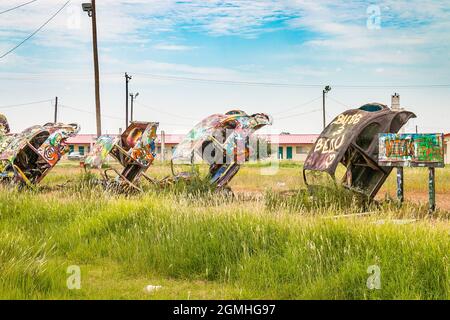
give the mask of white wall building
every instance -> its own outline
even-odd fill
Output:
[[[445,162],[446,164],[450,164],[450,133],[444,135],[444,156]]]
[[[311,149],[318,138],[320,136],[316,134],[281,134],[279,135],[270,135],[270,141],[274,144],[278,144],[278,159],[281,160],[305,161],[308,154]]]
[[[274,156],[281,160],[305,161],[308,154],[319,135],[315,134],[282,134],[278,135],[260,136],[264,139],[267,139],[277,148]],[[75,152],[79,152],[82,156],[87,155],[92,148],[96,140],[96,136],[93,134],[81,134],[67,140],[70,148],[70,153]],[[164,160],[169,160],[171,157],[176,147],[183,139],[185,135],[177,134],[165,134],[164,155]],[[161,154],[162,152],[161,135],[158,135],[157,152],[157,158],[162,160]]]

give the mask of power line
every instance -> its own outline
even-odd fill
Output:
[[[162,121],[157,121],[160,123],[160,127],[162,127],[166,125],[171,126],[183,127],[188,128],[194,128],[194,125],[181,124],[173,123]]]
[[[85,113],[90,114],[97,114],[94,112],[90,111],[79,108],[74,107],[62,104],[59,104],[60,107],[64,109],[70,109],[76,111]],[[102,114],[102,117],[107,118],[118,120],[123,120],[123,118],[109,115]]]
[[[237,81],[229,80],[209,79],[188,77],[170,76],[166,75],[162,75],[143,73],[133,73],[145,77],[155,79],[163,80],[180,81],[184,81],[204,83],[209,83],[227,85],[238,85],[257,86],[280,87],[310,87],[308,88],[317,87],[322,87],[322,85],[310,84],[292,84],[286,83],[264,82]]]
[[[35,2],[39,0],[33,0],[28,2],[27,2],[16,6],[6,10],[0,12],[0,15],[14,10],[22,7]]]
[[[292,87],[315,88],[322,88],[324,84],[309,84],[289,83],[267,82],[234,81],[234,80],[206,79],[202,78],[186,77],[163,75],[134,72],[134,74],[149,78],[162,80],[195,82],[228,85],[240,85],[257,86],[280,87]],[[366,89],[380,89],[387,88],[389,89],[396,88],[400,89],[405,88],[449,88],[450,84],[426,84],[388,85],[358,85],[332,84],[333,87],[359,89],[357,88]]]
[[[151,110],[157,112],[163,113],[171,116],[188,120],[198,120],[198,119],[181,115],[176,114],[165,111],[160,110],[155,108],[150,107],[145,105],[140,102],[135,101],[135,103],[143,107]]]
[[[276,113],[272,113],[272,115],[277,115],[291,111],[299,108],[303,106],[305,106],[314,102],[322,98],[322,96],[319,96],[309,101],[303,103],[294,107]]]
[[[60,107],[64,109],[68,109],[84,113],[91,114],[95,114],[95,112],[94,112],[79,108],[65,105],[59,104],[59,108]],[[157,121],[161,124],[175,126],[182,127],[186,127],[191,128],[194,126],[192,125],[182,124],[166,122],[164,121]],[[109,115],[102,114],[102,117],[107,118],[123,121],[123,118]]]
[[[322,109],[320,108],[316,109],[315,109],[308,111],[291,115],[277,118],[274,118],[274,120],[277,120],[290,119],[290,118],[299,116],[311,114],[317,112],[322,111]]]
[[[153,74],[145,73],[133,72],[133,74],[142,76],[144,78],[172,81],[193,82],[218,85],[255,86],[286,88],[321,88],[325,85],[319,84],[280,83],[274,82],[254,82],[238,81],[214,79],[195,78]],[[329,84],[336,88],[349,89],[389,89],[393,90],[398,89],[445,89],[450,88],[450,84],[411,84],[399,85],[395,84],[387,85],[372,85],[368,84],[358,85],[333,84]],[[82,80],[90,78],[91,76],[87,74],[53,73],[15,73],[10,75],[16,78],[12,78],[0,77],[0,80],[21,81],[27,80],[34,81],[34,80],[39,81],[42,79],[46,79],[50,76],[55,79]],[[121,74],[117,72],[110,72],[106,73],[101,73],[102,76],[112,77],[117,76],[118,78]]]
[[[64,5],[56,12],[46,21],[37,29],[31,34],[26,38],[14,47],[0,56],[0,60],[1,59],[5,57],[17,49],[27,41],[30,39],[46,26],[49,23],[71,2],[71,0],[67,0]]]
[[[342,106],[347,107],[345,108],[350,108],[350,106],[344,103],[343,103],[336,99],[330,96],[328,96],[329,99],[341,105]]]
[[[4,106],[0,106],[0,109],[6,109],[18,107],[25,106],[34,105],[49,102],[53,102],[53,99],[48,99],[50,100],[45,100],[32,102],[19,104],[9,105]]]

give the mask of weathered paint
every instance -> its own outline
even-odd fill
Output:
[[[68,152],[69,149],[66,143],[67,139],[77,134],[81,128],[76,124],[49,123],[42,126],[34,126],[29,128],[18,134],[0,134],[0,179],[3,181],[25,183],[30,186],[34,184],[38,184],[59,161],[64,154]],[[4,122],[6,118],[1,121],[5,129]],[[3,133],[10,130],[2,130]]]
[[[58,130],[54,131],[53,129],[46,127],[49,131],[50,135],[47,139],[38,149],[39,154],[53,167],[59,162],[62,157],[69,152],[69,148],[66,143],[67,139],[76,134],[79,130],[79,128],[74,128],[70,126],[60,126]]]
[[[119,138],[117,138],[105,135],[98,138],[92,150],[85,159],[84,162],[85,166],[98,169],[100,168],[114,146],[119,140]]]
[[[346,173],[341,182],[345,187],[366,195],[371,199],[375,196],[393,168],[384,168],[378,165],[378,134],[384,132],[397,133],[410,118],[416,117],[413,113],[406,111],[394,111],[384,105],[372,102],[357,109],[348,110],[336,117],[322,132],[305,161],[303,173],[305,183],[309,184],[308,173],[321,172],[326,173],[334,179],[338,165],[346,166]]]
[[[2,114],[0,114],[0,136],[3,135],[9,134],[10,133],[10,129],[9,124],[6,117]]]
[[[268,115],[260,113],[251,115],[239,110],[235,110],[222,114],[215,114],[208,117],[203,120],[190,131],[174,151],[171,162],[175,181],[179,177],[189,177],[196,174],[196,172],[187,172],[183,170],[183,165],[192,165],[196,162],[207,162],[210,166],[209,174],[210,178],[210,183],[220,188],[226,186],[239,170],[240,164],[246,161],[252,152],[251,147],[247,142],[249,137],[257,130],[272,123],[271,119]],[[207,159],[205,149],[215,154],[214,159]]]
[[[126,187],[130,186],[135,189],[139,189],[135,184],[139,179],[152,164],[156,156],[156,151],[157,129],[160,123],[152,122],[140,122],[136,121],[131,124],[118,139],[117,137],[103,136],[99,137],[92,150],[84,161],[85,168],[95,168],[100,169],[106,158],[110,155],[116,159],[121,164],[123,168],[121,172],[114,170],[117,176],[113,181],[118,181]],[[111,182],[107,174],[108,168],[104,174],[106,185]]]
[[[430,167],[428,166],[440,167],[444,167],[444,139],[443,134],[380,134],[379,139],[379,159],[378,163],[383,166],[422,167]]]

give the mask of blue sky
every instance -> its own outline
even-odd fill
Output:
[[[450,87],[404,87],[408,85],[450,84],[450,1],[306,1],[296,0],[274,1],[196,1],[102,0],[97,3],[100,47],[101,91],[104,132],[114,133],[124,126],[124,71],[132,73],[131,90],[140,93],[136,106],[136,118],[140,120],[159,121],[166,132],[183,133],[208,114],[240,108],[250,113],[263,112],[273,114],[275,122],[271,132],[318,133],[321,129],[321,87],[330,84],[333,88],[329,95],[327,115],[328,120],[349,107],[357,107],[368,102],[390,103],[390,94],[400,92],[402,105],[417,113],[418,118],[410,123],[410,131],[418,124],[420,131],[450,131],[447,118],[450,95]],[[56,18],[31,40],[0,61],[0,112],[6,114],[14,131],[52,120],[52,107],[50,101],[32,105],[4,108],[11,105],[48,100],[58,96],[61,102],[60,121],[79,122],[85,133],[95,132],[94,103],[90,19],[80,10],[82,1],[74,0]],[[25,38],[64,4],[65,0],[39,0],[22,8],[0,15],[0,55]],[[284,87],[222,84],[176,79],[172,77],[249,82],[289,83],[315,85],[311,87]],[[21,0],[3,0],[0,4],[0,12],[27,1]]]

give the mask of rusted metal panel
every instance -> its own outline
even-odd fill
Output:
[[[384,168],[378,165],[379,133],[397,133],[409,119],[415,117],[413,113],[406,111],[394,111],[384,105],[377,103],[371,103],[356,109],[348,110],[336,117],[322,132],[308,156],[305,162],[303,171],[305,183],[309,184],[308,177],[308,172],[325,172],[336,181],[336,170],[341,163],[346,171],[341,182],[344,186],[366,195],[370,198],[374,197],[393,168]]]
[[[380,134],[379,139],[379,164],[382,166],[405,167],[444,167],[444,136],[441,132],[436,134]]]

